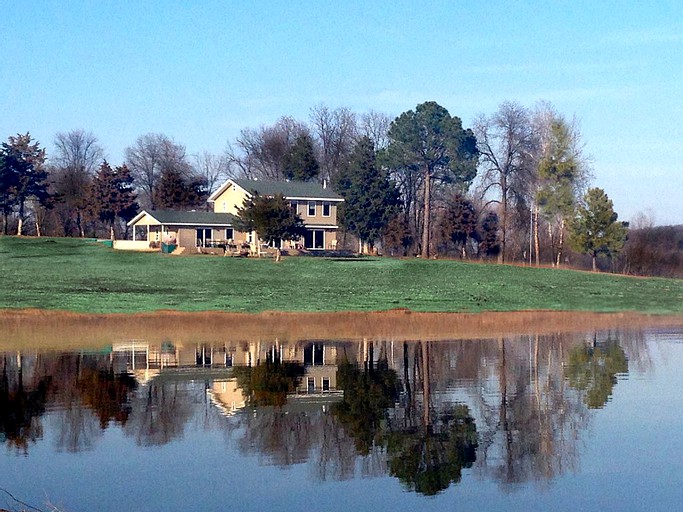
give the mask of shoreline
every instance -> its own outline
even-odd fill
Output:
[[[296,342],[308,340],[341,341],[383,340],[404,341],[426,341],[500,338],[511,336],[593,331],[676,327],[683,326],[683,315],[658,315],[633,312],[602,313],[569,311],[539,311],[460,313],[429,313],[400,310],[373,312],[302,313],[282,312],[243,313],[213,312],[194,313],[171,311],[125,314],[92,314],[47,310],[6,310],[0,310],[0,350],[97,348],[128,340],[143,340],[150,343],[169,341],[180,344],[277,339],[281,341]]]

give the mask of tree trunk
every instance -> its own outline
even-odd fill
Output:
[[[40,224],[38,220],[36,218],[35,222],[36,232],[37,237],[41,237],[41,233]]]
[[[558,244],[558,248],[556,262],[556,266],[560,266],[562,257],[564,237],[565,221],[563,217],[560,223],[558,238],[559,236]]]
[[[597,270],[596,259],[596,255],[594,254],[592,254],[592,268],[593,272],[596,272]]]
[[[540,254],[539,231],[539,210],[538,205],[535,205],[534,208],[533,228],[534,232],[534,240],[535,258],[536,266],[539,267],[540,265]]]
[[[498,263],[505,263],[506,259],[507,226],[507,180],[504,174],[501,178],[501,221],[500,225],[501,229],[501,249],[498,258]]]
[[[24,205],[23,200],[21,203],[20,201],[19,213],[17,231],[17,236],[22,236],[23,225],[24,211]]]
[[[429,258],[430,228],[430,201],[431,203],[430,194],[431,190],[430,177],[430,172],[428,168],[425,175],[424,194],[424,207],[423,226],[422,239],[421,256],[424,258]]]
[[[113,221],[110,225],[110,238],[113,242],[115,239],[115,233],[114,229],[114,225]]]
[[[422,343],[422,361],[423,369],[422,367],[423,389],[423,427],[429,427],[431,423],[430,416],[430,401],[429,356],[429,347],[428,342],[424,341]]]

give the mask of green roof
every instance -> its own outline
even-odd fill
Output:
[[[155,210],[146,212],[152,217],[162,224],[173,225],[214,226],[232,226],[236,218],[233,214],[227,213],[220,213],[196,211],[185,212],[181,211],[163,210]]]
[[[330,188],[323,188],[320,184],[316,183],[296,181],[270,181],[239,179],[232,179],[232,181],[242,188],[251,193],[255,192],[261,195],[269,195],[282,194],[285,198],[319,199],[342,200],[342,197],[337,194]]]

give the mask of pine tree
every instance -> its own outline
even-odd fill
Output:
[[[466,258],[467,241],[472,240],[478,240],[477,226],[478,222],[478,215],[473,203],[461,194],[457,193],[453,197],[449,203],[441,223],[441,234],[443,239],[453,242],[460,250],[462,258]]]
[[[584,197],[584,204],[578,208],[576,216],[571,225],[570,243],[577,251],[591,255],[593,272],[597,270],[596,260],[599,255],[614,256],[622,249],[626,240],[627,232],[626,226],[617,220],[618,216],[613,207],[613,203],[601,188],[590,188]]]
[[[18,220],[17,235],[21,236],[23,231],[23,222],[25,217],[26,203],[31,199],[36,199],[40,205],[48,205],[51,195],[48,190],[48,176],[45,166],[45,149],[41,148],[39,143],[31,138],[30,133],[24,135],[10,136],[7,142],[2,144],[0,151],[0,160],[2,160],[2,176],[0,180],[0,196],[3,208],[5,212],[18,208]]]
[[[320,167],[315,155],[314,145],[310,136],[306,134],[302,134],[295,139],[294,143],[284,159],[284,174],[287,179],[301,181],[312,181],[318,176]]]
[[[114,226],[117,218],[128,220],[133,217],[138,208],[133,185],[133,178],[127,166],[123,165],[113,169],[105,160],[94,177],[91,195],[91,210],[103,222],[109,225],[111,239],[115,240],[115,233]]]
[[[399,192],[394,183],[390,180],[388,170],[378,167],[376,161],[376,154],[372,140],[368,137],[362,137],[355,147],[348,165],[338,173],[335,187],[338,192],[346,201],[339,207],[338,216],[340,224],[349,232],[359,237],[361,243],[367,244],[371,250],[376,241],[381,238],[391,220],[396,217],[399,207]]]

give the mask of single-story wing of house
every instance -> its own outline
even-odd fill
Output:
[[[133,240],[142,240],[148,243],[159,243],[171,240],[180,247],[190,248],[220,245],[226,243],[241,245],[253,244],[257,237],[255,232],[244,233],[237,230],[234,223],[239,208],[243,206],[245,199],[255,194],[266,196],[282,194],[303,220],[306,229],[304,238],[297,242],[281,241],[280,247],[286,249],[294,246],[311,250],[337,249],[337,207],[344,199],[326,186],[315,183],[291,181],[269,181],[238,179],[229,179],[208,198],[208,203],[213,205],[213,212],[187,212],[163,210],[142,211],[127,224],[133,228]]]

